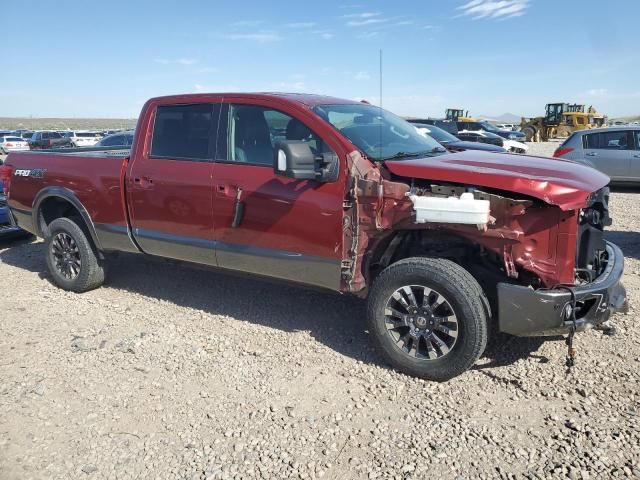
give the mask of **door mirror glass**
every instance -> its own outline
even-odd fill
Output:
[[[339,163],[337,155],[334,152],[315,155],[307,142],[296,140],[284,140],[276,142],[274,156],[274,171],[276,175],[303,180],[316,180],[322,182],[332,182],[337,180]]]

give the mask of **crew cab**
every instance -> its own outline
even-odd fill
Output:
[[[103,284],[110,251],[159,256],[309,285],[366,298],[369,330],[383,357],[394,367],[409,374],[441,382],[470,369],[484,351],[490,329],[521,336],[568,334],[598,325],[626,306],[626,293],[622,285],[623,255],[619,248],[603,239],[603,229],[609,222],[607,176],[587,166],[562,160],[475,151],[443,154],[441,146],[400,118],[373,105],[330,97],[299,94],[183,94],[149,100],[143,108],[131,150],[11,153],[0,171],[17,225],[45,239],[47,265],[53,281],[62,288],[80,293]]]

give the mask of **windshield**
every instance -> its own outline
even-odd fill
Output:
[[[457,142],[460,140],[448,132],[433,125],[425,124],[413,124],[419,131],[422,130],[430,136],[436,140],[441,143],[446,143]]]
[[[322,105],[315,107],[313,111],[336,128],[365,154],[368,158],[379,161],[392,158],[413,157],[420,155],[428,156],[443,152],[444,148],[431,138],[420,134],[412,124],[378,107],[366,104],[339,104],[337,105]]]
[[[480,122],[480,123],[485,130],[488,131],[492,132],[499,131],[499,130],[497,127],[492,124],[488,122]]]

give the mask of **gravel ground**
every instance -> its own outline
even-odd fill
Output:
[[[0,331],[0,478],[4,480],[39,478],[53,479],[354,478],[577,478],[640,477],[640,332],[637,305],[640,298],[640,196],[634,191],[615,193],[611,199],[614,222],[607,237],[622,246],[627,258],[625,280],[631,303],[630,314],[615,316],[617,335],[611,337],[592,331],[577,336],[577,367],[568,375],[563,361],[567,350],[561,338],[542,340],[497,336],[475,368],[446,384],[430,383],[390,371],[372,349],[363,321],[364,309],[359,300],[185,267],[174,263],[123,255],[113,264],[106,287],[81,295],[63,292],[49,283],[41,241],[0,243],[0,276],[3,280]]]

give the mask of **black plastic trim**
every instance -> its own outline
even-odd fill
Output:
[[[40,227],[38,219],[39,219],[40,207],[43,201],[48,198],[55,197],[63,199],[72,204],[79,212],[88,229],[97,250],[102,251],[103,249],[100,241],[97,235],[94,223],[84,206],[71,190],[62,187],[50,186],[43,189],[37,194],[33,202],[32,213],[32,220],[35,231],[34,233],[40,237],[45,237]]]
[[[498,283],[498,299],[499,331],[518,336],[547,336],[567,333],[573,323],[563,315],[565,308],[573,300],[567,288],[541,289],[535,290],[523,286],[504,283]],[[573,290],[577,302],[592,302],[589,310],[583,313],[577,321],[578,330],[582,330],[605,322],[612,313],[626,310],[627,306],[626,291],[621,281],[624,268],[624,257],[622,252],[616,245],[605,241],[608,255],[608,263],[603,273],[589,284],[569,287]]]

